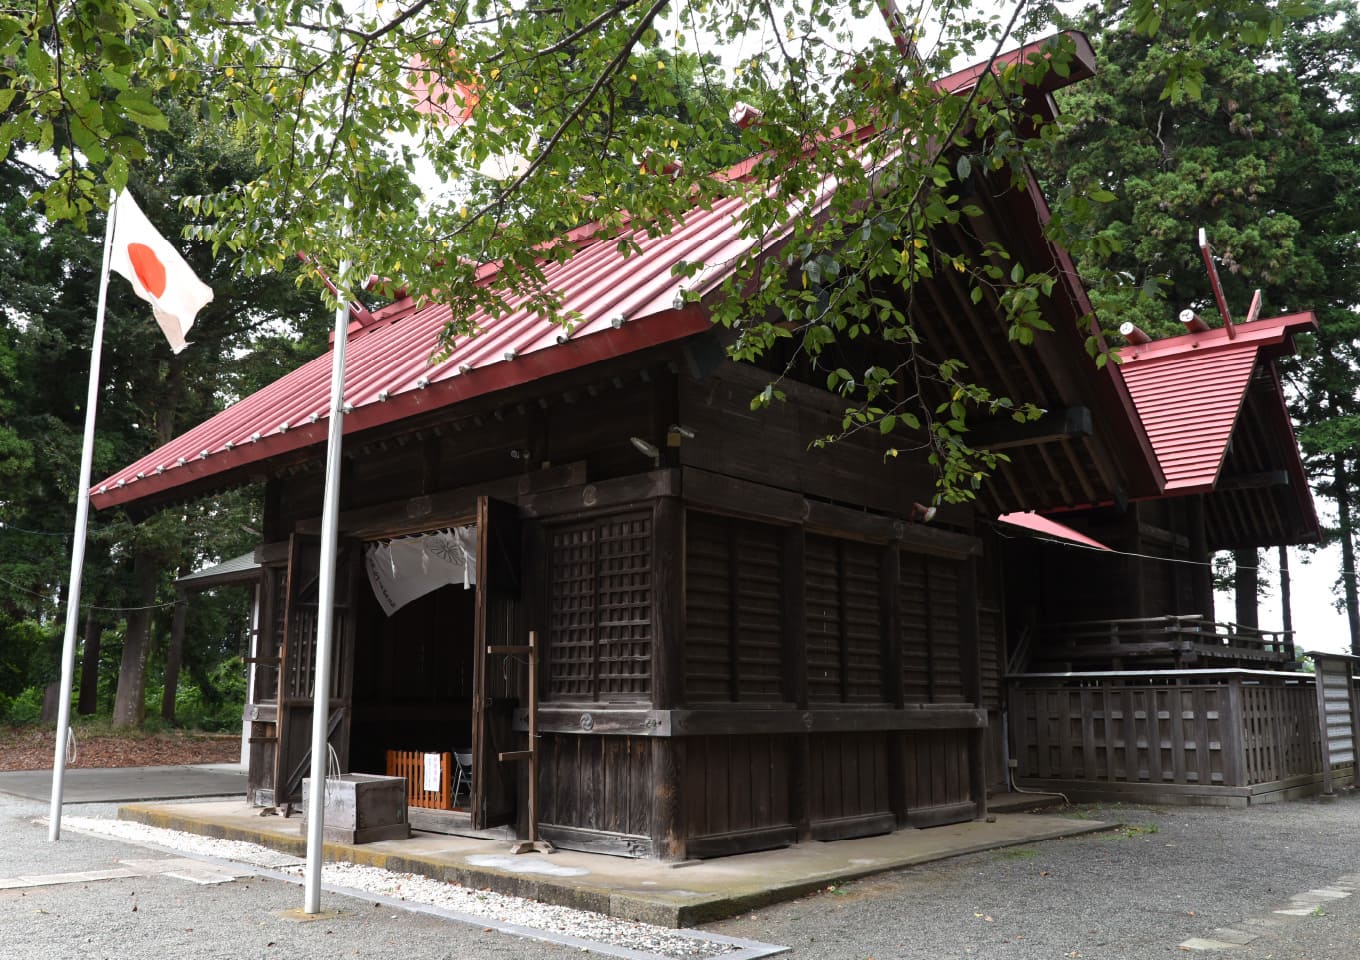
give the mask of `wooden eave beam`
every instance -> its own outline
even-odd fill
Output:
[[[1270,488],[1281,486],[1288,486],[1292,483],[1288,470],[1267,470],[1249,473],[1236,474],[1220,478],[1216,486],[1216,491],[1227,491]]]
[[[1083,406],[1073,406],[1065,409],[1048,411],[1035,420],[1021,423],[1011,419],[998,419],[980,423],[970,429],[966,437],[971,446],[994,451],[1064,440],[1091,437],[1094,432],[1093,418],[1089,409]]]

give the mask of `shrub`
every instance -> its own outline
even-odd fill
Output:
[[[30,686],[13,699],[8,709],[6,718],[11,725],[18,726],[38,723],[41,717],[44,695],[44,687]]]

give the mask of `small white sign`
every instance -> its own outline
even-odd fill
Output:
[[[437,753],[425,753],[423,767],[423,790],[427,792],[438,792],[441,788],[442,777],[441,754]]]

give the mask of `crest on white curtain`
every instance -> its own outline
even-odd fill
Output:
[[[475,526],[465,526],[369,544],[365,552],[365,566],[374,594],[388,616],[414,600],[444,586],[460,583],[466,588],[474,587],[476,579],[477,530]]]

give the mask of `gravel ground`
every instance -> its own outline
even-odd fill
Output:
[[[462,888],[421,878],[347,864],[326,866],[323,879],[357,891],[358,897],[326,893],[321,904],[338,915],[308,922],[289,921],[277,913],[302,906],[302,887],[284,880],[249,875],[228,883],[200,885],[169,875],[126,877],[0,890],[0,960],[71,960],[103,957],[125,959],[170,957],[198,960],[356,955],[397,960],[448,958],[559,960],[597,951],[513,936],[491,929],[406,910],[379,897],[484,915],[487,923],[507,920],[549,931],[599,940],[644,954],[677,957],[712,957],[730,949],[726,943],[682,937],[669,930]],[[206,838],[106,819],[116,812],[112,805],[70,806],[64,811],[62,841],[54,846],[46,841],[45,805],[0,797],[0,879],[116,868],[124,861],[167,857],[166,850],[218,858],[301,875],[297,859],[255,845]]]
[[[733,944],[683,935],[662,927],[611,918],[603,915],[452,884],[416,875],[349,863],[323,863],[322,883],[351,891],[453,911],[493,922],[510,924],[681,960],[716,957],[736,950]],[[84,832],[141,844],[153,844],[163,849],[273,869],[302,881],[305,876],[305,860],[251,843],[200,836],[136,823],[77,815],[63,817],[63,830]]]
[[[1352,960],[1360,955],[1360,895],[1327,901],[1304,917],[1279,915],[1294,896],[1340,883],[1360,891],[1360,794],[1346,794],[1332,804],[1305,800],[1235,811],[1206,808],[1085,807],[1060,812],[1127,824],[1119,831],[975,855],[867,879],[710,926],[715,933],[793,946],[792,957],[825,960],[951,960],[955,958],[1143,960],[1186,957],[1181,942],[1227,927],[1260,933],[1257,941],[1208,955],[1226,960]],[[340,916],[310,923],[285,922],[275,912],[300,905],[300,888],[277,880],[247,878],[210,887],[154,876],[0,892],[0,958],[55,960],[96,957],[255,958],[356,955],[397,960],[580,957],[583,952],[329,894],[324,905],[340,908]],[[144,847],[67,830],[58,855],[33,820],[47,812],[38,804],[0,799],[0,877],[113,867],[118,860],[149,857]],[[108,816],[112,809],[71,807],[66,824],[82,816]]]
[[[769,908],[709,927],[718,932],[793,946],[791,957],[824,960],[998,958],[1108,958],[1114,960],[1186,957],[1178,945],[1192,937],[1211,937],[1215,928],[1232,927],[1260,932],[1260,939],[1238,949],[1207,953],[1225,960],[1353,960],[1360,955],[1360,895],[1327,903],[1316,916],[1286,917],[1272,911],[1291,906],[1289,898],[1360,872],[1360,795],[1350,793],[1329,804],[1308,800],[1236,810],[1178,807],[1082,807],[1060,813],[1125,823],[1124,830],[969,856],[843,885],[809,898]]]

